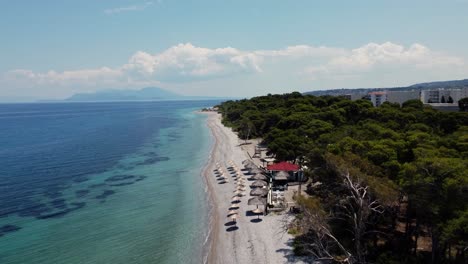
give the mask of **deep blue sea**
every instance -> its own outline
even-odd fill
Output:
[[[201,172],[209,154],[211,142],[204,114],[194,113],[197,109],[219,103],[212,101],[186,101],[178,102],[57,103],[17,104],[0,104],[0,263],[202,263],[202,248],[206,238],[208,214],[206,191]]]

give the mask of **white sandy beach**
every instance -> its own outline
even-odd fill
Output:
[[[261,221],[256,222],[257,217],[248,213],[249,210],[255,209],[255,206],[248,206],[247,201],[250,197],[250,187],[246,186],[246,196],[241,197],[241,202],[239,203],[238,216],[236,227],[230,224],[231,220],[227,216],[236,185],[226,168],[230,166],[229,161],[233,161],[239,169],[243,168],[242,161],[248,158],[247,153],[243,151],[239,145],[240,141],[234,132],[221,124],[221,115],[214,113],[207,113],[208,117],[207,123],[212,132],[214,143],[209,161],[204,171],[212,204],[211,218],[211,231],[207,263],[302,263],[294,258],[290,245],[292,236],[286,233],[282,228],[285,215],[278,215],[270,214],[266,216],[260,215]],[[228,183],[220,184],[214,173],[217,161],[223,169],[225,174],[229,179]]]

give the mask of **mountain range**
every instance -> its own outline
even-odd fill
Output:
[[[191,96],[186,96],[175,93],[161,88],[155,87],[147,87],[140,90],[106,90],[100,91],[93,93],[79,93],[72,96],[64,100],[66,101],[73,102],[81,102],[104,101],[148,101],[171,100],[209,100],[222,99],[217,97]]]
[[[444,81],[430,82],[414,84],[409,86],[401,87],[385,87],[355,88],[347,88],[335,89],[321,90],[305,92],[304,94],[308,94],[317,96],[326,95],[335,95],[358,94],[365,94],[369,92],[378,91],[401,91],[420,90],[424,90],[442,88],[448,89],[449,88],[468,88],[468,79],[461,80],[456,80]]]

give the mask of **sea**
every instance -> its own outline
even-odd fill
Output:
[[[209,231],[209,205],[202,171],[208,159],[212,142],[206,123],[206,115],[195,112],[200,108],[216,105],[220,101],[162,101],[158,102],[56,103],[0,104],[0,264],[19,263],[68,263],[204,263],[203,249],[206,244]]]

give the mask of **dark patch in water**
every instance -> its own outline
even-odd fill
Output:
[[[71,209],[69,210],[75,210],[83,208],[85,205],[86,207],[86,203],[84,202],[73,202],[69,204],[74,207],[69,208]]]
[[[51,201],[52,206],[58,209],[67,209],[67,206],[65,202],[65,199],[58,199]]]
[[[117,166],[117,169],[124,170],[131,170],[135,168],[135,166],[131,165],[127,165],[121,164]]]
[[[73,211],[83,208],[86,204],[85,202],[73,202],[69,204],[72,206],[68,208],[66,208],[66,207],[62,210],[47,214],[41,214],[36,216],[36,219],[42,219],[56,218],[60,218]]]
[[[40,215],[36,216],[36,219],[45,219],[54,218],[58,218],[62,217],[70,212],[70,210],[66,209],[68,210],[64,210],[48,214],[42,215]]]
[[[115,194],[115,191],[111,190],[106,190],[101,194],[94,197],[97,199],[104,199],[111,195]]]
[[[180,135],[176,133],[171,133],[173,134],[168,134],[168,137],[171,138],[180,138]]]
[[[158,156],[159,155],[155,152],[146,152],[148,153],[144,153],[143,156],[150,157]]]
[[[50,212],[52,210],[45,204],[31,204],[31,206],[23,209],[18,212],[18,215],[21,217],[36,217],[44,213]]]
[[[62,192],[58,191],[47,191],[45,194],[45,196],[49,198],[54,199],[61,197],[63,195]]]
[[[89,180],[89,178],[85,177],[77,177],[73,179],[73,182],[78,183],[84,182]]]
[[[141,165],[149,165],[154,164],[161,161],[168,161],[169,159],[169,157],[151,157],[153,158],[149,158],[143,161],[136,164],[136,165],[140,166]]]
[[[117,176],[112,176],[106,179],[105,181],[108,182],[113,182],[126,180],[135,178],[137,176],[131,175],[115,175]]]
[[[146,176],[125,175],[117,175],[108,178],[104,181],[108,182],[109,187],[110,186],[117,187],[129,185],[133,184],[146,178]]]
[[[9,224],[1,226],[0,227],[0,237],[1,237],[9,233],[15,232],[20,230],[22,228],[20,227],[15,225]]]
[[[147,176],[138,176],[135,180],[135,182],[141,181],[147,178]]]
[[[5,225],[4,225],[0,227],[0,233],[7,233],[19,231],[22,228],[20,227],[15,225],[9,224]]]
[[[88,195],[90,191],[85,189],[83,190],[79,190],[75,191],[75,196],[79,198],[81,198],[87,195],[87,193]]]
[[[116,187],[131,185],[135,183],[136,182],[122,182],[124,183],[109,184],[109,186]]]
[[[101,184],[94,184],[89,186],[89,188],[97,188],[104,187],[107,185],[103,183],[99,183]]]

